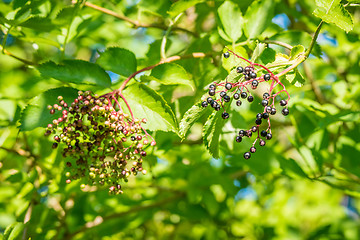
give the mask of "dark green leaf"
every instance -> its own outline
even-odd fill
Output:
[[[150,75],[150,77],[148,76],[143,76],[144,79],[150,80],[154,80],[162,84],[167,85],[188,85],[192,88],[194,89],[194,84],[189,75],[183,67],[177,64],[173,63],[166,63],[158,66],[153,69]]]
[[[184,115],[179,124],[179,132],[181,137],[184,139],[188,131],[195,122],[202,116],[206,113],[208,113],[210,112],[209,107],[205,108],[201,106],[202,101],[199,102],[191,107]]]
[[[32,17],[21,23],[18,25],[20,26],[33,29],[40,31],[49,32],[47,31],[55,30],[56,28],[56,26],[52,23],[50,19],[44,17],[40,17],[37,16],[33,17]]]
[[[253,52],[253,54],[251,58],[252,63],[253,62],[257,62],[256,61],[261,54],[267,49],[267,44],[263,43],[258,43],[256,46],[256,47]]]
[[[296,178],[300,178],[298,177],[304,178],[308,178],[308,177],[301,167],[297,164],[297,162],[293,159],[292,158],[286,159],[282,157],[278,156],[278,160],[280,164],[281,169],[283,170],[285,174],[291,177]]]
[[[174,17],[183,12],[189,8],[196,5],[197,4],[202,2],[205,0],[186,0],[182,1],[178,1],[172,4],[168,13],[170,16]]]
[[[296,45],[298,46],[294,46],[291,50],[290,56],[290,60],[294,60],[295,59],[301,54],[305,53],[305,47],[301,45]]]
[[[209,117],[204,126],[203,131],[203,137],[204,143],[206,147],[214,158],[219,158],[219,142],[220,134],[225,123],[225,120],[221,118],[222,111],[216,111],[218,112],[213,112]]]
[[[4,235],[4,240],[14,240],[21,239],[22,233],[25,226],[24,223],[19,222],[15,222],[6,228]]]
[[[42,64],[37,67],[42,76],[45,77],[54,78],[61,81],[69,83],[83,84],[96,85],[104,87],[111,87],[111,81],[109,76],[99,65],[92,63],[80,60],[66,60],[61,64],[57,64],[51,61]]]
[[[123,94],[131,107],[135,117],[140,119],[145,117],[147,120],[147,124],[143,126],[148,130],[157,131],[159,130],[164,131],[172,131],[178,134],[178,129],[177,120],[172,110],[164,98],[155,91],[143,84],[136,83],[127,87],[123,92]]]
[[[126,49],[114,47],[110,48],[108,48],[105,52],[101,53],[100,52],[100,57],[98,58],[96,62],[105,69],[116,73],[126,77],[130,76],[130,75],[136,71],[137,65],[135,54],[130,51]]]
[[[65,102],[71,104],[76,97],[78,90],[71,88],[62,87],[60,88],[51,89],[43,93],[31,100],[30,104],[24,109],[21,115],[20,124],[20,130],[25,131],[33,130],[38,127],[46,127],[48,123],[52,123],[52,120],[60,117],[62,112],[58,112],[52,115],[47,108],[48,105],[52,105],[58,103],[57,96],[63,96]]]
[[[29,0],[14,0],[13,3],[13,9],[16,9],[25,5]]]

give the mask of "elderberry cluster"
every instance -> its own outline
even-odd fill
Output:
[[[88,91],[85,92],[79,91],[78,96],[71,104],[66,103],[61,96],[57,97],[60,103],[48,106],[51,115],[58,111],[63,114],[46,127],[45,136],[53,134],[54,144],[51,146],[56,149],[60,143],[64,146],[62,153],[63,157],[69,159],[66,163],[67,168],[66,177],[66,183],[70,183],[72,180],[83,179],[83,184],[94,185],[109,185],[109,193],[117,194],[122,193],[120,182],[127,182],[128,178],[131,174],[136,175],[141,171],[144,175],[147,171],[143,169],[143,159],[146,155],[145,146],[156,144],[142,127],[141,124],[146,123],[146,119],[139,120],[123,112],[119,102],[117,92],[106,95],[99,96]]]
[[[276,115],[277,111],[275,105],[275,97],[282,92],[287,93],[289,99],[285,100],[280,100],[279,105],[283,108],[281,112],[286,117],[289,113],[287,106],[290,97],[283,84],[279,80],[277,76],[272,73],[269,69],[260,64],[250,62],[250,61],[239,56],[230,50],[223,54],[224,58],[229,58],[231,53],[236,57],[240,58],[248,62],[248,66],[238,66],[232,71],[236,71],[238,80],[235,82],[215,82],[209,86],[208,95],[201,105],[205,107],[211,106],[216,112],[223,108],[222,118],[227,120],[230,116],[225,107],[232,99],[236,101],[236,105],[240,107],[245,99],[251,104],[255,99],[249,89],[255,89],[263,82],[270,82],[269,91],[264,93],[260,104],[264,107],[263,111],[257,114],[254,123],[256,124],[247,130],[240,130],[235,139],[236,142],[241,142],[244,137],[251,138],[254,132],[257,136],[249,151],[244,153],[244,158],[248,160],[251,156],[251,154],[256,152],[255,144],[259,140],[259,146],[265,146],[266,140],[270,140],[272,137],[270,120],[272,115]],[[278,84],[284,88],[277,92],[273,91]],[[263,122],[267,122],[267,126],[263,127]]]

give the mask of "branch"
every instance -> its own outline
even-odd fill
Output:
[[[154,65],[146,67],[137,71],[132,74],[125,80],[117,91],[122,92],[128,82],[138,74],[145,71],[150,70],[161,64],[168,63],[184,59],[195,58],[201,58],[210,57],[214,54],[212,53],[205,53],[197,52],[188,55],[178,56],[173,56],[162,60],[158,63]]]
[[[266,40],[262,41],[263,43],[272,44],[278,45],[283,47],[289,50],[290,50],[294,47],[291,45],[280,41],[274,40],[264,39]]]
[[[116,18],[127,22],[133,25],[134,28],[141,28],[139,27],[148,28],[159,28],[157,29],[167,30],[169,26],[157,24],[151,24],[141,23],[138,21],[133,20],[125,16],[117,14],[116,12],[110,10],[91,3],[87,2],[86,1],[84,5],[95,10],[99,11],[112,16]],[[190,30],[184,28],[178,27],[173,27],[172,29],[176,31],[182,31],[186,33],[190,34],[195,37],[199,37],[198,33],[190,31]],[[77,1],[73,0],[73,3]]]
[[[152,204],[134,207],[127,211],[116,213],[103,217],[100,216],[96,217],[94,221],[86,223],[86,225],[74,232],[64,237],[67,239],[71,239],[78,234],[94,228],[102,224],[105,224],[105,222],[112,219],[119,218],[135,213],[146,210],[158,207],[162,207],[166,204],[170,203],[176,200],[185,196],[185,193],[180,193],[170,197],[154,203]]]
[[[310,54],[316,42],[318,36],[320,32],[323,22],[324,21],[321,21],[318,26],[311,41],[310,45],[305,54],[305,58],[309,58],[308,57]]]
[[[27,65],[34,66],[38,64],[35,63],[30,61],[19,57],[11,53],[2,46],[0,44],[0,46],[2,53],[20,61]]]

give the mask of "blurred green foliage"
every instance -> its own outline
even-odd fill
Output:
[[[191,0],[187,1],[147,0],[73,2],[66,0],[1,0],[0,5],[0,36],[1,40],[0,69],[0,231],[2,239],[264,239],[322,239],[360,239],[360,24],[359,1],[304,0],[220,1]],[[89,187],[81,190],[77,181],[66,185],[64,173],[65,162],[59,151],[51,150],[51,142],[44,134],[43,123],[48,117],[38,109],[46,106],[52,95],[45,92],[53,88],[89,90],[102,94],[117,88],[132,72],[158,63],[164,53],[168,57],[177,55],[188,56],[196,51],[207,55],[203,58],[185,58],[174,63],[159,66],[130,81],[127,90],[135,110],[153,109],[150,127],[158,145],[149,153],[145,163],[148,174],[130,178],[129,182],[123,185],[124,195],[110,196],[105,188]],[[240,109],[230,108],[231,118],[226,123],[215,118],[215,123],[206,124],[210,111],[201,112],[197,104],[211,82],[224,80],[234,63],[222,61],[221,56],[224,46],[232,46],[241,54],[263,64],[282,64],[297,58],[298,54],[309,47],[321,17],[324,23],[310,57],[288,76],[282,80],[291,96],[289,117],[277,116],[272,119],[273,139],[246,161],[242,155],[251,146],[250,139],[238,145],[234,140],[237,129],[248,127],[258,110],[258,106],[246,104]],[[185,114],[191,107],[199,112],[195,115]],[[141,101],[140,97],[151,96],[150,102]],[[302,45],[290,51],[283,45],[288,46]],[[173,27],[173,20],[180,14],[180,18]],[[205,134],[203,139],[202,132],[205,124]]]

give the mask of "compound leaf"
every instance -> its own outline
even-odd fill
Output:
[[[54,78],[61,81],[69,83],[83,84],[96,85],[103,87],[111,87],[111,80],[108,74],[99,65],[85,61],[81,60],[65,60],[62,64],[57,64],[51,61],[41,64],[37,68],[43,77]]]
[[[126,49],[115,47],[111,47],[113,48],[109,48],[104,52],[100,53],[100,57],[98,58],[96,62],[102,67],[107,70],[109,70],[116,73],[126,77],[130,76],[131,74],[135,72],[137,67],[137,63],[136,58],[134,53]]]
[[[147,120],[147,124],[144,125],[145,128],[154,131],[160,130],[163,131],[172,131],[178,134],[178,127],[177,120],[174,113],[164,98],[155,91],[145,85],[140,83],[136,83],[127,87],[123,92],[123,94],[130,106],[135,116],[140,119],[145,117]]]

